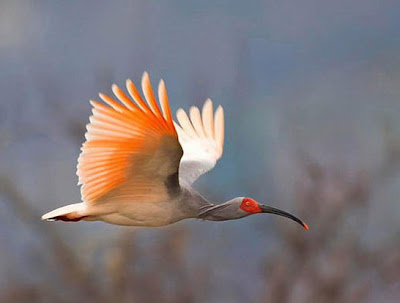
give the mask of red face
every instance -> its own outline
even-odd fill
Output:
[[[255,200],[245,197],[247,198],[243,198],[240,208],[241,209],[244,211],[251,213],[261,213],[262,211],[258,204]]]

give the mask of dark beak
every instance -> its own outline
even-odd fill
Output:
[[[301,225],[307,230],[309,229],[308,225],[296,217],[291,214],[286,212],[279,209],[264,205],[260,204],[259,203],[260,210],[261,208],[262,213],[269,213],[285,217],[291,219],[295,221]]]

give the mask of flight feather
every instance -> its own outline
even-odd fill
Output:
[[[81,186],[82,201],[93,203],[105,196],[123,192],[123,195],[139,196],[145,199],[144,191],[148,193],[148,199],[158,200],[156,196],[164,193],[164,180],[171,175],[177,174],[182,151],[172,119],[164,82],[160,81],[159,95],[161,110],[158,105],[152,90],[148,74],[144,73],[142,80],[142,89],[147,102],[143,100],[132,81],[127,80],[127,89],[131,98],[116,85],[112,85],[112,90],[118,100],[104,94],[98,94],[105,104],[95,101],[91,101],[93,115],[90,118],[90,122],[87,126],[86,141],[82,146],[78,161],[77,172]],[[152,197],[149,190],[156,195]]]
[[[224,138],[224,114],[221,106],[218,107],[214,114],[212,102],[209,98],[205,103],[200,114],[200,110],[196,107],[191,107],[189,113],[190,119],[184,110],[179,109],[176,114],[178,123],[174,123],[178,134],[179,140],[184,152],[180,165],[179,172],[180,179],[182,183],[191,184],[201,175],[207,172],[213,168],[221,157],[223,152]]]

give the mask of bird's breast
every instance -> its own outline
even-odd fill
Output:
[[[170,224],[188,217],[175,205],[174,201],[156,202],[143,202],[143,203],[136,201],[135,202],[129,201],[124,202],[120,200],[118,207],[114,208],[113,212],[102,215],[99,219],[106,222],[119,225],[146,226],[162,226]]]

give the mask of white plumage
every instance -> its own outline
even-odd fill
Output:
[[[177,112],[177,117],[179,124],[175,122],[175,127],[177,131],[179,140],[184,152],[180,165],[179,172],[181,181],[189,185],[193,183],[198,177],[214,168],[217,162],[221,157],[223,152],[224,132],[224,116],[222,106],[218,107],[214,115],[212,102],[209,98],[203,106],[202,115],[197,107],[191,107],[190,112],[190,120],[184,110],[180,109]]]

